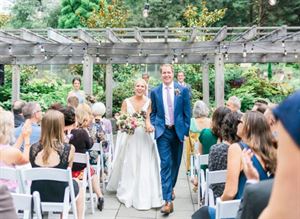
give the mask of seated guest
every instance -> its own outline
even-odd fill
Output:
[[[13,109],[12,109],[14,116],[14,126],[15,128],[20,126],[21,124],[25,122],[25,119],[22,113],[22,110],[25,105],[25,102],[21,100],[18,100],[13,103]]]
[[[104,154],[104,168],[105,173],[107,173],[110,166],[110,161],[109,157],[111,156],[110,152],[112,146],[111,141],[110,143],[107,135],[112,133],[112,126],[110,120],[107,119],[103,117],[106,111],[106,109],[105,105],[101,102],[96,102],[98,103],[93,104],[92,109],[93,119],[92,126],[90,130],[90,133],[94,141],[95,142],[100,143],[101,141]],[[96,152],[90,151],[91,158],[94,160],[90,163],[96,164],[97,158],[99,154]]]
[[[24,148],[24,154],[18,148],[8,145],[12,142],[11,138],[13,137],[14,127],[14,120],[12,112],[2,110],[0,114],[0,167],[8,167],[15,168],[15,165],[22,165],[28,163],[29,161],[30,138],[29,137],[31,133],[31,125],[29,120],[24,124],[22,132],[17,142],[21,140],[20,144],[22,144],[23,140],[25,141]],[[0,179],[0,184],[6,185],[10,191],[16,191],[18,185],[17,182],[9,180]]]
[[[187,139],[186,137],[185,143],[186,147],[186,159],[187,172],[191,171],[190,170],[190,158],[192,154],[198,154],[198,147],[195,146],[200,144],[199,143],[199,138],[198,140],[201,131],[206,128],[210,128],[211,126],[211,119],[207,117],[209,116],[209,110],[207,106],[204,102],[199,100],[195,102],[193,110],[193,118],[191,119],[189,135]]]
[[[243,116],[238,126],[237,134],[242,140],[241,142],[232,144],[228,149],[227,166],[227,173],[225,187],[224,191],[221,197],[220,197],[222,201],[237,199],[242,199],[244,188],[246,181],[246,177],[242,170],[243,168],[243,164],[241,160],[243,149],[250,149],[253,153],[251,160],[259,175],[260,180],[272,178],[276,167],[276,143],[274,139],[269,126],[264,116],[258,112],[248,111]],[[210,218],[215,218],[215,209],[204,207],[199,209],[193,216],[196,218],[200,215],[205,215],[209,214]]]
[[[78,107],[79,103],[79,101],[77,97],[75,96],[71,96],[67,98],[67,106],[70,106],[74,108],[75,109]]]
[[[230,111],[228,108],[224,107],[218,107],[214,112],[212,116],[212,124],[210,129],[206,128],[201,131],[199,138],[199,143],[200,141],[199,148],[199,153],[202,154],[209,154],[210,148],[211,146],[215,144],[219,141],[220,142],[222,141],[221,130],[221,126],[224,118]]]
[[[33,168],[42,167],[49,167],[63,169],[67,169],[68,167],[72,167],[74,157],[75,149],[71,144],[64,143],[64,134],[63,130],[64,126],[64,115],[60,112],[56,110],[48,110],[44,116],[41,123],[42,130],[41,137],[40,141],[32,145],[30,149],[30,162]],[[63,202],[65,189],[68,183],[62,182],[42,180],[33,181],[31,185],[31,192],[37,191],[40,193],[41,201],[44,202]],[[75,196],[78,196],[76,202],[77,209],[77,213],[79,218],[83,218],[83,190],[79,188],[79,182],[73,179],[73,183],[75,194]]]
[[[75,111],[76,110],[72,107],[68,106],[67,107],[61,108],[59,111],[64,114],[64,118],[65,124],[64,128],[65,138],[65,143],[69,143],[70,140],[72,136],[71,131],[76,128]]]
[[[51,104],[49,108],[48,109],[48,110],[52,109],[53,110],[59,110],[63,108],[63,105],[60,103],[56,102],[56,103]]]
[[[90,108],[87,104],[79,104],[75,112],[75,114],[77,122],[77,128],[76,128],[72,130],[71,131],[72,136],[69,142],[73,145],[75,146],[75,152],[80,153],[86,153],[93,145],[93,140],[89,134],[88,128],[89,128],[92,121],[92,112]],[[104,200],[99,184],[99,178],[93,168],[91,168],[92,180],[93,191],[95,192],[98,198],[98,203],[97,207],[101,212],[103,208]],[[72,168],[72,173],[73,177],[81,179],[84,169],[87,166],[84,164],[74,163],[74,164]]]
[[[273,179],[264,180],[259,183],[259,175],[251,160],[253,154],[250,149],[244,149],[242,153],[243,170],[247,178],[247,180],[244,191],[241,201],[236,219],[257,219],[263,210],[267,205],[271,194],[273,183]]]
[[[239,98],[235,96],[231,96],[231,98],[230,96],[226,103],[226,107],[230,109],[233,112],[240,112],[241,106],[241,102]]]
[[[42,111],[40,105],[36,102],[29,102],[23,107],[22,112],[25,119],[29,119],[31,123],[31,127],[32,131],[30,137],[30,144],[32,144],[38,142],[40,139],[41,133],[41,129],[39,125],[40,122],[42,118]],[[21,133],[23,128],[23,124],[20,125],[20,126],[15,129],[15,137],[17,138],[19,137]],[[21,145],[21,151],[23,151],[24,145]]]
[[[14,205],[13,200],[8,189],[5,185],[1,185],[0,183],[0,217],[4,219],[4,218],[11,219],[18,219],[15,208],[13,207]]]
[[[300,210],[299,206],[300,200],[300,191],[299,187],[300,183],[300,172],[298,169],[300,161],[300,91],[298,90],[281,103],[281,104],[272,111],[277,121],[278,145],[278,166],[276,170],[276,175],[270,199],[268,205],[259,218],[261,219],[278,218],[300,218]]]
[[[252,111],[256,111],[260,112],[264,114],[268,107],[268,102],[264,100],[260,99],[260,100],[255,101],[254,105],[252,109]]]
[[[222,142],[218,144],[213,145],[210,149],[209,156],[208,167],[210,171],[222,170],[226,170],[227,168],[227,161],[228,147],[232,144],[236,143],[240,141],[240,137],[237,136],[237,127],[242,116],[242,114],[235,112],[230,112],[230,113],[226,115],[224,119],[222,124],[221,129]],[[221,183],[219,184],[211,185],[211,187],[214,193],[215,198],[220,197],[223,193],[225,185],[225,183]]]

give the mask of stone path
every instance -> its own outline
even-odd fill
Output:
[[[175,219],[190,219],[192,214],[197,208],[197,201],[196,194],[191,189],[191,185],[186,174],[185,165],[185,157],[183,156],[177,183],[175,188],[176,198],[174,202],[174,212],[167,217],[162,216],[159,209],[153,209],[146,211],[139,211],[133,208],[127,208],[117,200],[115,194],[109,193],[105,193],[105,203],[103,211],[101,212],[96,208],[93,216],[89,211],[86,214],[86,219],[147,219],[158,219],[162,218]]]

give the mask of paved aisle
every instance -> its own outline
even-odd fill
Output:
[[[155,219],[162,218],[167,219],[190,219],[193,212],[197,209],[196,200],[196,193],[191,191],[190,184],[187,177],[185,173],[185,157],[183,156],[177,183],[175,188],[176,198],[174,202],[174,212],[167,217],[163,217],[159,209],[153,209],[146,211],[139,211],[133,208],[127,208],[122,204],[118,201],[114,194],[105,193],[105,203],[103,211],[101,212],[97,209],[95,209],[95,214],[86,213],[86,219],[144,219],[148,218]]]

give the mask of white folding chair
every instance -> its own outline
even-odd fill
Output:
[[[105,191],[105,187],[104,174],[104,157],[102,145],[102,142],[98,143],[94,143],[93,147],[90,149],[89,150],[100,152],[100,154],[97,159],[96,172],[98,176],[101,179],[103,187],[103,192]]]
[[[23,219],[29,219],[31,218],[42,219],[41,202],[39,192],[35,191],[32,195],[27,194],[23,194],[11,193],[11,195],[13,199],[14,206],[17,212],[19,211],[17,210],[22,210],[24,211],[23,215],[24,213]]]
[[[67,219],[68,217],[69,210],[72,208],[74,218],[77,219],[77,212],[75,196],[72,177],[71,170],[69,166],[68,169],[48,168],[35,168],[23,170],[21,172],[21,176],[24,189],[25,187],[26,194],[30,194],[30,182],[38,180],[46,180],[64,182],[68,183],[68,185],[65,189],[63,202],[42,202],[42,212],[62,212],[62,219]]]
[[[18,185],[17,189],[16,187],[16,192],[19,193],[24,193],[24,189],[21,180],[21,174],[19,169],[17,169],[9,167],[0,167],[0,179],[6,180],[10,180],[15,181]]]
[[[239,208],[240,202],[241,200],[240,199],[227,201],[222,201],[220,200],[222,199],[218,198],[216,200],[216,219],[227,218],[236,218],[237,213]]]
[[[195,164],[196,162],[196,168],[198,175],[198,195],[197,193],[198,199],[198,208],[200,208],[201,199],[204,197],[205,193],[206,183],[204,171],[205,170],[201,169],[201,165],[208,165],[208,161],[209,155],[207,154],[203,155],[198,155],[194,158],[196,158]]]
[[[82,186],[84,190],[84,200],[87,200],[85,199],[86,195],[86,188],[88,188],[89,193],[89,197],[88,197],[90,202],[92,213],[93,215],[95,211],[95,210],[94,206],[97,199],[97,197],[95,193],[93,193],[92,182],[92,178],[90,166],[90,157],[88,152],[84,153],[75,153],[74,158],[74,163],[86,164],[86,168],[84,170],[83,178],[82,182]]]
[[[209,192],[209,189],[210,185],[220,183],[224,183],[226,182],[226,178],[227,170],[209,171],[207,168],[206,170],[206,181],[205,198],[205,205],[211,206],[211,207],[215,206],[214,198],[209,198],[211,197],[213,197],[213,191]],[[210,197],[209,197],[209,193],[210,193]]]

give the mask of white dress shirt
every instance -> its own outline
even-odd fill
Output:
[[[174,113],[174,84],[173,82],[168,86],[166,86],[164,83],[162,87],[163,97],[163,101],[165,116],[165,124],[168,125],[173,125],[175,124],[170,124],[170,119],[168,107],[167,100],[167,91],[166,87],[170,87],[169,88],[170,96],[171,97],[173,113]],[[175,116],[174,118],[174,123],[175,121]]]

